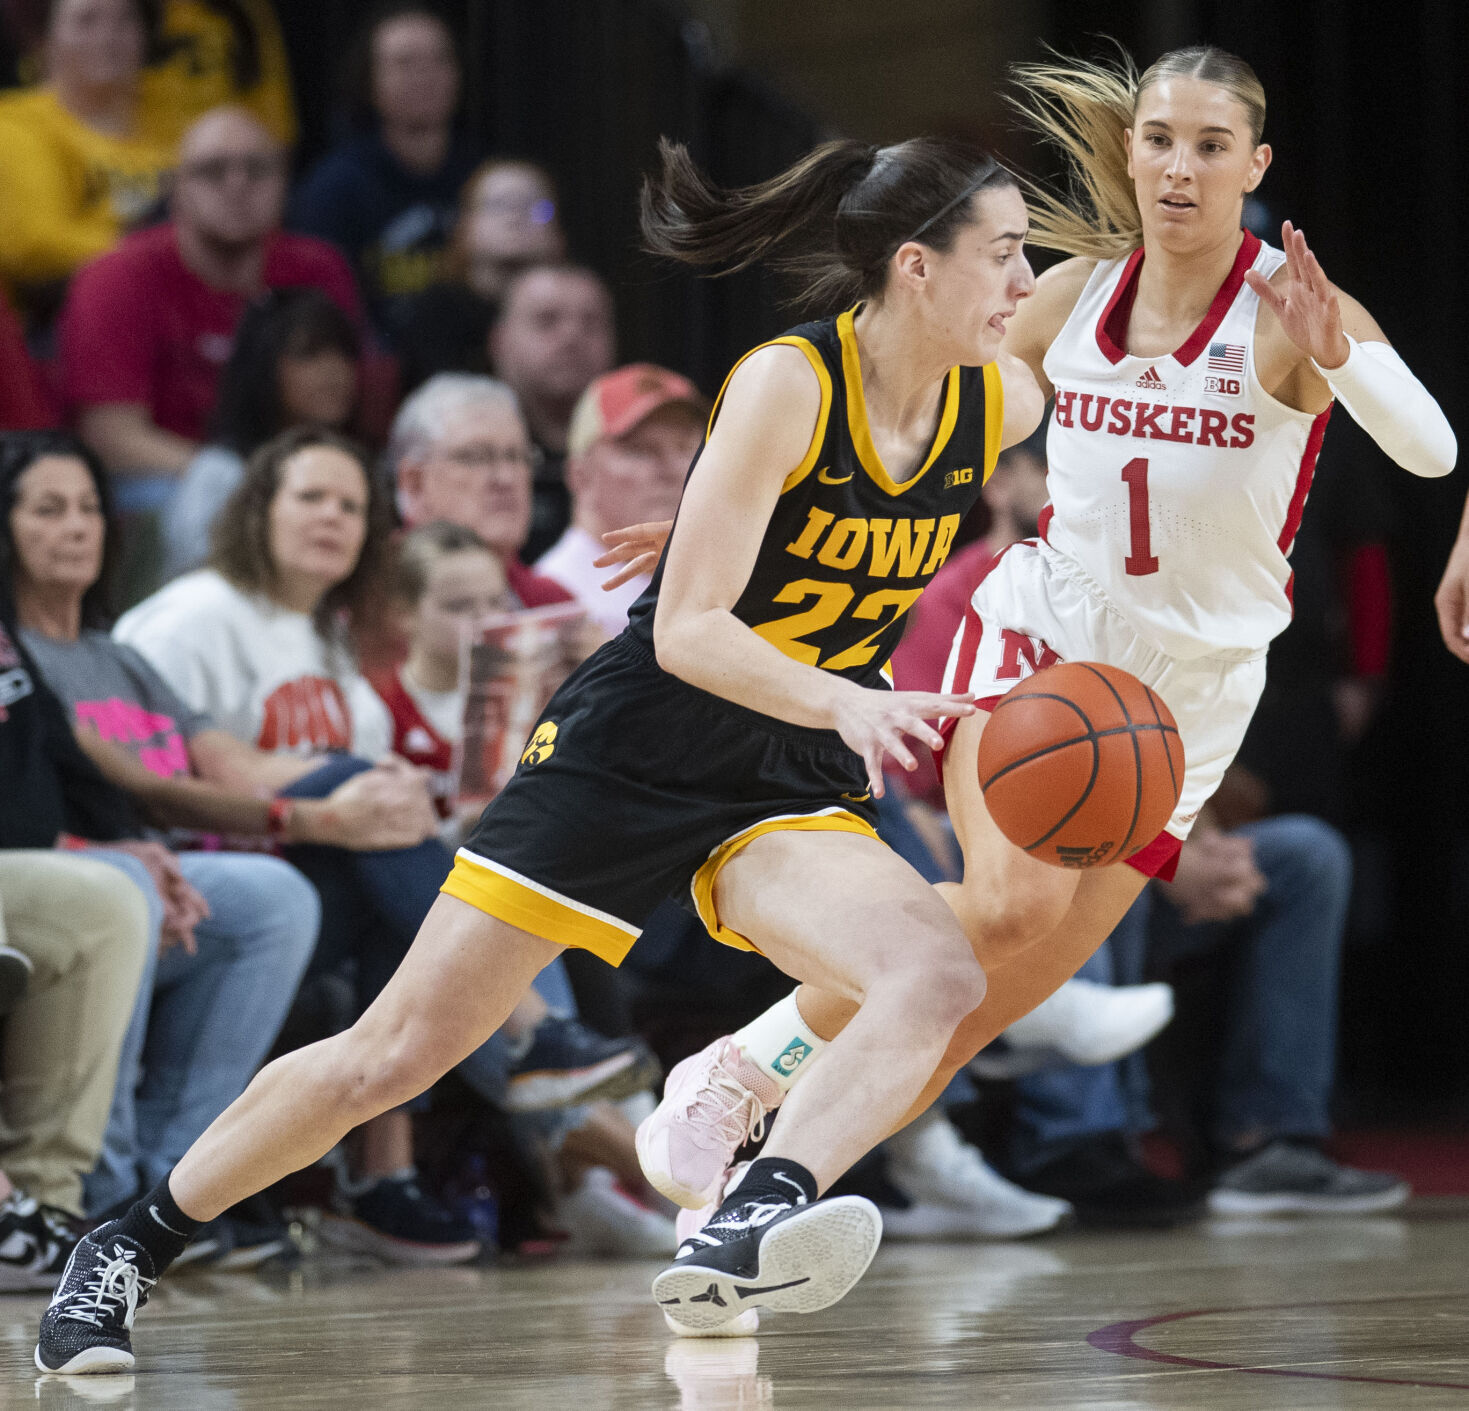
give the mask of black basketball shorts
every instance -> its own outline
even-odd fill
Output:
[[[833,732],[795,726],[726,701],[662,671],[647,648],[625,633],[599,649],[557,691],[533,732],[516,771],[476,824],[442,890],[501,920],[562,945],[585,948],[613,965],[621,964],[655,906],[672,894],[695,912],[715,939],[746,950],[756,946],[720,923],[713,900],[719,869],[756,837],[773,830],[847,831],[877,837],[863,761]]]

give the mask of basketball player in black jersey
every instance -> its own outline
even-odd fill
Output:
[[[967,939],[943,898],[875,838],[870,796],[881,793],[884,757],[914,767],[904,736],[937,746],[930,719],[973,712],[969,697],[893,692],[881,676],[907,611],[942,563],[999,450],[1032,432],[1043,408],[1033,376],[998,352],[1006,320],[1034,285],[1023,251],[1027,213],[1014,179],[989,159],[941,141],[916,140],[881,149],[851,142],[827,144],[764,185],[726,193],[709,186],[681,148],[664,145],[662,174],[644,193],[644,233],[651,249],[694,264],[736,269],[768,257],[805,275],[809,303],[849,312],[804,325],[743,358],[724,386],[665,555],[627,630],[572,675],[547,708],[510,783],[482,817],[396,976],[352,1030],[271,1063],[152,1193],[80,1243],[43,1322],[36,1362],[46,1372],[127,1371],[133,1312],[200,1223],[322,1155],[355,1125],[420,1093],[495,1030],[543,966],[571,944],[618,964],[654,907],[671,892],[685,899],[720,941],[760,950],[788,974],[859,1002],[858,1014],[782,1107],[765,1150],[733,1195],[654,1284],[659,1303],[687,1328],[724,1323],[730,1306],[812,1311],[838,1300],[865,1270],[880,1237],[880,1218],[868,1201],[817,1197],[911,1108],[959,1023],[981,1002],[986,981]]]

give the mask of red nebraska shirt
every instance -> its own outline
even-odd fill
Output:
[[[183,262],[171,222],[133,234],[107,254],[83,267],[74,277],[57,329],[64,396],[70,408],[120,402],[146,405],[158,427],[193,441],[204,439],[220,373],[232,350],[235,331],[249,301],[246,296],[210,287]],[[360,324],[361,305],[351,270],[344,257],[328,244],[311,237],[279,232],[268,238],[263,280],[268,289],[310,285],[322,289]]]

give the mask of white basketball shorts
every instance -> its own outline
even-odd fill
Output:
[[[1179,846],[1236,754],[1262,692],[1265,679],[1265,651],[1233,651],[1191,660],[1178,660],[1147,644],[1079,567],[1042,542],[1025,540],[1003,549],[976,588],[950,652],[942,689],[975,694],[981,709],[990,710],[1011,687],[1046,666],[1068,660],[1091,660],[1127,670],[1157,692],[1177,720],[1185,754],[1185,776],[1179,802],[1163,833],[1128,862],[1150,876],[1172,877]]]

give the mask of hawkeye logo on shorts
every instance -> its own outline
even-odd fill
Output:
[[[556,746],[558,727],[556,723],[551,721],[543,721],[536,729],[521,756],[521,763],[528,766],[533,766],[543,762],[553,754]]]
[[[809,1045],[797,1037],[792,1040],[771,1066],[779,1073],[790,1076],[810,1054],[811,1050]]]
[[[951,471],[946,474],[944,482],[945,490],[972,483],[974,475],[974,467],[967,467]]]

